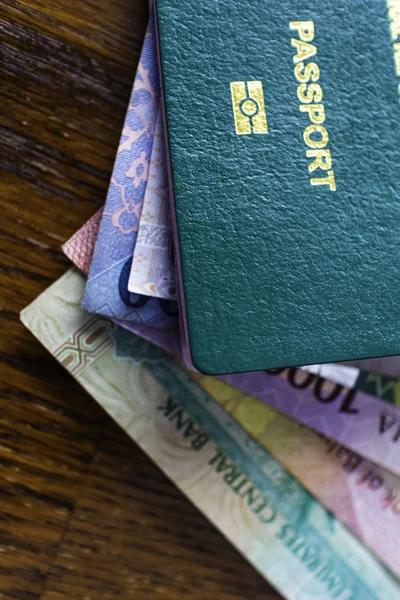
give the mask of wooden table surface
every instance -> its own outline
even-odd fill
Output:
[[[1,151],[0,208],[0,406],[0,599],[52,600],[171,599],[271,600],[279,597],[58,364],[19,322],[19,312],[70,266],[59,247],[104,202],[147,19],[147,0],[0,0],[0,54],[1,70],[0,103]]]

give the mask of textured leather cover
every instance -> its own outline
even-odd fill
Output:
[[[400,224],[399,173],[400,159],[399,96],[388,10],[385,0],[282,0],[278,1],[254,0],[157,0],[159,41],[185,305],[191,356],[196,369],[211,374],[267,369],[282,366],[354,359],[400,353],[400,281],[399,272]],[[231,82],[261,82],[266,112],[264,121],[258,105],[262,131],[250,133],[237,134],[231,92]],[[317,145],[331,153],[325,156],[325,171],[321,166],[311,171]],[[330,184],[310,180],[328,176],[327,161],[332,160]],[[312,21],[314,29],[295,23]],[[255,97],[254,84],[245,94]],[[306,128],[319,122],[322,129]]]

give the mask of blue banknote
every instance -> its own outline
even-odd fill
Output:
[[[129,292],[128,284],[143,201],[147,185],[154,134],[160,101],[160,85],[158,67],[154,16],[151,15],[148,26],[114,167],[98,236],[89,273],[83,301],[83,306],[87,311],[167,330],[176,329],[178,325],[178,304],[167,299],[151,297]]]

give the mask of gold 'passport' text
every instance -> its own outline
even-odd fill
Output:
[[[304,130],[303,137],[305,143],[309,149],[305,151],[307,158],[313,159],[308,166],[308,171],[313,174],[310,180],[312,186],[328,186],[330,191],[336,191],[336,184],[334,171],[332,167],[332,159],[331,152],[328,147],[329,141],[329,134],[324,124],[326,116],[324,103],[322,103],[323,95],[322,87],[318,82],[320,78],[320,69],[316,62],[310,61],[317,53],[317,48],[312,42],[315,36],[314,21],[291,21],[289,24],[290,30],[295,31],[298,36],[291,39],[291,44],[297,52],[293,57],[294,66],[294,74],[299,84],[297,88],[297,96],[300,102],[299,111],[308,116],[310,123]]]

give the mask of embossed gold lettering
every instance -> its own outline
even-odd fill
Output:
[[[309,172],[313,172],[315,169],[319,168],[323,170],[327,170],[331,169],[332,163],[331,153],[329,149],[325,149],[321,150],[307,150],[305,155],[309,158],[316,158],[308,167]]]
[[[325,120],[325,109],[323,104],[311,104],[307,105],[300,105],[299,108],[300,112],[307,112],[309,116],[311,122],[317,124],[322,124]]]
[[[326,148],[329,142],[328,130],[322,125],[326,119],[325,105],[321,102],[323,98],[323,90],[320,84],[316,83],[320,77],[320,69],[316,62],[304,62],[317,54],[317,45],[309,43],[315,38],[315,29],[313,21],[290,21],[289,26],[290,30],[297,31],[299,39],[291,38],[291,45],[296,49],[296,53],[293,57],[295,78],[300,84],[297,88],[297,97],[300,102],[299,111],[308,116],[310,124],[304,128],[303,136],[304,142],[311,150],[306,150],[306,157],[315,159],[307,166],[310,174],[320,168],[324,173],[322,177],[310,177],[310,185],[315,186],[328,186],[330,191],[336,191],[336,185],[334,171],[332,167],[333,161],[330,150]]]
[[[304,131],[303,136],[305,142],[307,146],[311,148],[318,149],[323,148],[327,145],[329,140],[329,136],[326,128],[321,125],[313,124],[306,127]],[[320,139],[316,139],[311,137],[314,134],[320,135]]]
[[[313,21],[291,21],[289,25],[290,29],[298,31],[299,39],[306,42],[311,42],[314,38],[315,34],[314,23]]]
[[[297,52],[293,59],[294,63],[296,64],[301,61],[305,60],[314,56],[317,52],[317,48],[312,44],[305,42],[300,41],[292,37],[291,42],[292,46],[296,48]]]
[[[396,73],[397,76],[400,76],[400,43],[395,43],[394,45],[393,43],[395,63]]]
[[[396,20],[393,20],[391,24],[391,30],[392,40],[395,41],[400,35],[400,14],[397,18],[396,16]]]
[[[314,82],[318,81],[320,76],[320,70],[317,64],[314,62],[309,63],[305,66],[304,62],[299,62],[295,67],[294,71],[296,79],[300,82],[305,83],[309,82],[310,80]]]
[[[310,179],[311,185],[329,185],[330,190],[332,191],[336,191],[336,186],[334,172],[333,170],[330,170],[327,177],[321,178],[312,178]]]
[[[400,75],[400,44],[399,40],[400,36],[400,0],[387,0],[386,2],[388,10],[388,16],[390,23],[390,30],[394,56],[395,72],[398,78]],[[397,90],[400,95],[400,83],[397,83]]]
[[[308,84],[303,84],[299,85],[297,89],[297,95],[299,100],[304,103],[308,104],[313,102],[317,102],[317,103],[321,101],[323,96],[322,89],[320,85],[316,83]]]
[[[394,3],[391,5],[389,5],[389,9],[388,14],[391,22],[390,27],[392,39],[394,42],[400,35],[400,7],[399,3]]]

